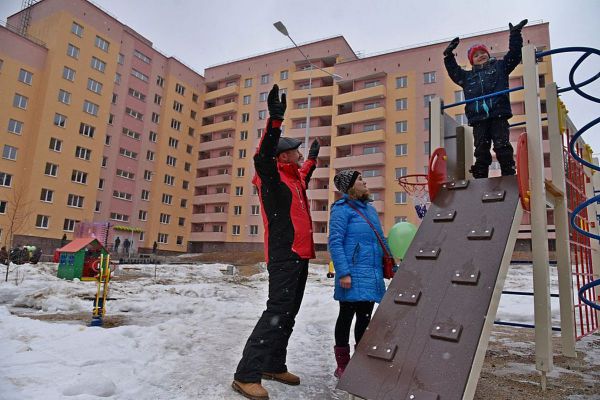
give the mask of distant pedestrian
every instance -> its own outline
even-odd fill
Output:
[[[68,240],[66,234],[63,234],[61,241],[61,245],[59,246],[63,247],[67,244]]]
[[[157,249],[158,245],[156,241],[154,241],[152,251],[153,254],[156,254],[157,253]]]
[[[114,249],[115,253],[118,253],[119,248],[121,241],[119,236],[117,236],[114,243]]]
[[[128,238],[126,238],[123,243],[124,249],[124,253],[128,255],[129,255],[129,251],[131,243]]]

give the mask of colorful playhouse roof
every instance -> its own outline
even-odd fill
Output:
[[[102,248],[106,250],[96,238],[88,237],[86,238],[81,238],[75,239],[69,243],[58,250],[59,252],[63,252],[74,253],[91,244],[93,248],[97,249],[98,248]]]

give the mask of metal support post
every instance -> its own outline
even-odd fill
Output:
[[[430,155],[436,148],[444,147],[444,128],[443,123],[442,102],[440,97],[434,97],[430,102]]]

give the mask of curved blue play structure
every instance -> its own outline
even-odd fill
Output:
[[[600,72],[586,80],[576,84],[574,80],[574,74],[577,69],[587,57],[593,54],[600,56],[600,50],[586,47],[567,47],[536,53],[536,56],[540,58],[547,55],[572,52],[580,52],[584,53],[575,63],[572,67],[569,73],[569,87],[559,89],[557,93],[563,93],[572,90],[581,96],[593,102],[600,103],[600,98],[592,96],[580,89],[586,85],[600,78]],[[600,122],[600,117],[591,121],[573,135],[569,143],[569,152],[576,161],[593,170],[600,172],[600,167],[589,162],[580,157],[576,152],[575,145],[578,139],[587,131]],[[594,240],[600,240],[600,235],[585,231],[578,226],[576,222],[576,217],[583,209],[596,202],[600,201],[600,195],[596,195],[580,204],[572,211],[570,218],[570,225],[579,233]],[[587,305],[597,310],[600,310],[600,305],[585,297],[585,292],[595,287],[600,286],[600,278],[583,285],[579,290],[578,295],[579,299]]]

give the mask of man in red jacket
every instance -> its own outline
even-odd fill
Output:
[[[306,192],[309,180],[315,168],[320,146],[316,139],[312,142],[306,162],[300,163],[302,156],[298,149],[301,143],[298,139],[281,137],[281,127],[286,107],[285,93],[279,98],[279,87],[274,85],[268,96],[269,117],[265,134],[254,157],[256,174],[253,180],[258,189],[265,232],[264,242],[269,281],[269,295],[266,308],[247,341],[231,387],[249,399],[268,399],[268,393],[261,384],[261,378],[270,379],[290,385],[299,385],[299,377],[287,371],[286,360],[288,342],[302,301],[308,272],[308,260],[315,257],[311,217]]]

